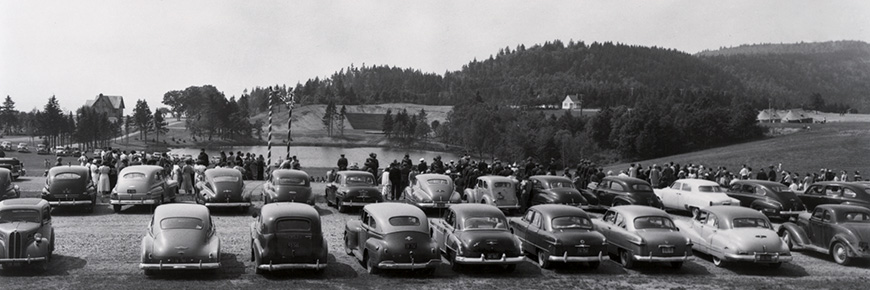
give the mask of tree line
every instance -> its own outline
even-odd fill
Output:
[[[251,114],[251,96],[247,94],[242,95],[238,100],[233,96],[228,99],[224,94],[211,84],[202,86],[192,86],[182,90],[175,90],[165,93],[162,103],[168,105],[173,115],[177,118],[186,117],[185,128],[194,136],[213,141],[214,137],[233,140],[250,138],[256,132],[261,133],[262,122],[250,123],[249,118]],[[276,91],[281,96],[277,98],[286,98],[286,91],[283,93]],[[268,101],[265,106],[268,108]]]

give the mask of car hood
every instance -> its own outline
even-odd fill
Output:
[[[778,251],[787,251],[787,249],[778,235],[772,229],[758,228],[738,228],[734,229],[728,230],[729,240],[735,243],[738,249],[749,252]]]
[[[0,223],[0,232],[5,233],[9,233],[13,231],[24,232],[30,232],[35,231],[42,226],[38,223],[28,222],[13,222],[9,223]]]

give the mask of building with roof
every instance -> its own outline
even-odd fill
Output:
[[[563,100],[562,105],[562,109],[569,110],[579,110],[582,108],[582,104],[580,98],[576,95],[567,95],[565,99]]]
[[[87,100],[85,106],[90,107],[94,109],[98,112],[107,114],[108,117],[111,122],[116,122],[123,119],[124,112],[125,106],[122,96],[111,96],[100,94],[93,100]]]
[[[784,123],[812,123],[815,121],[809,114],[802,110],[798,109],[788,110],[788,113],[783,116],[781,120]]]
[[[781,120],[781,118],[777,112],[773,109],[764,109],[766,110],[761,110],[757,116],[757,120],[762,123],[779,123]]]

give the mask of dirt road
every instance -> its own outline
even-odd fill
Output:
[[[27,271],[3,271],[0,275],[0,289],[39,289],[46,288],[69,289],[178,289],[182,288],[235,289],[309,288],[367,289],[469,289],[704,289],[865,289],[870,275],[870,263],[863,261],[857,265],[846,267],[835,264],[825,255],[806,252],[794,253],[795,260],[779,269],[748,265],[737,265],[726,268],[716,268],[707,257],[699,256],[679,270],[653,265],[642,265],[634,270],[626,270],[614,262],[604,262],[598,270],[590,270],[583,267],[564,267],[544,271],[531,261],[522,263],[514,274],[506,274],[490,269],[459,273],[453,272],[445,261],[431,278],[410,277],[404,273],[370,275],[351,257],[344,254],[341,241],[344,223],[357,215],[338,213],[321,201],[316,204],[321,214],[330,253],[328,269],[320,276],[304,272],[296,272],[265,276],[255,275],[250,260],[250,242],[249,225],[253,220],[249,214],[236,211],[213,212],[222,247],[222,267],[217,274],[187,272],[147,277],[138,269],[140,241],[150,217],[149,208],[125,208],[121,214],[114,214],[107,203],[98,207],[93,215],[62,208],[53,210],[57,249],[49,271],[45,273],[34,273]],[[44,182],[42,177],[29,177],[17,182],[26,197],[36,197]],[[246,188],[258,194],[261,188],[259,182],[248,182]],[[314,184],[314,192],[322,195],[324,184]]]

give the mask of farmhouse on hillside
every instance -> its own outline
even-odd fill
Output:
[[[563,100],[562,105],[562,109],[567,110],[578,110],[582,108],[582,105],[580,100],[577,95],[567,95],[565,99]]]
[[[782,119],[776,111],[777,110],[769,109],[764,109],[766,110],[761,110],[757,116],[757,120],[762,123],[780,123],[781,119]]]
[[[85,106],[88,107],[92,107],[96,112],[108,114],[107,115],[110,122],[117,122],[123,118],[123,112],[125,108],[123,98],[122,96],[111,96],[100,94],[93,100],[87,100]]]
[[[782,123],[813,123],[814,119],[808,115],[805,111],[799,109],[790,110],[782,119]]]

